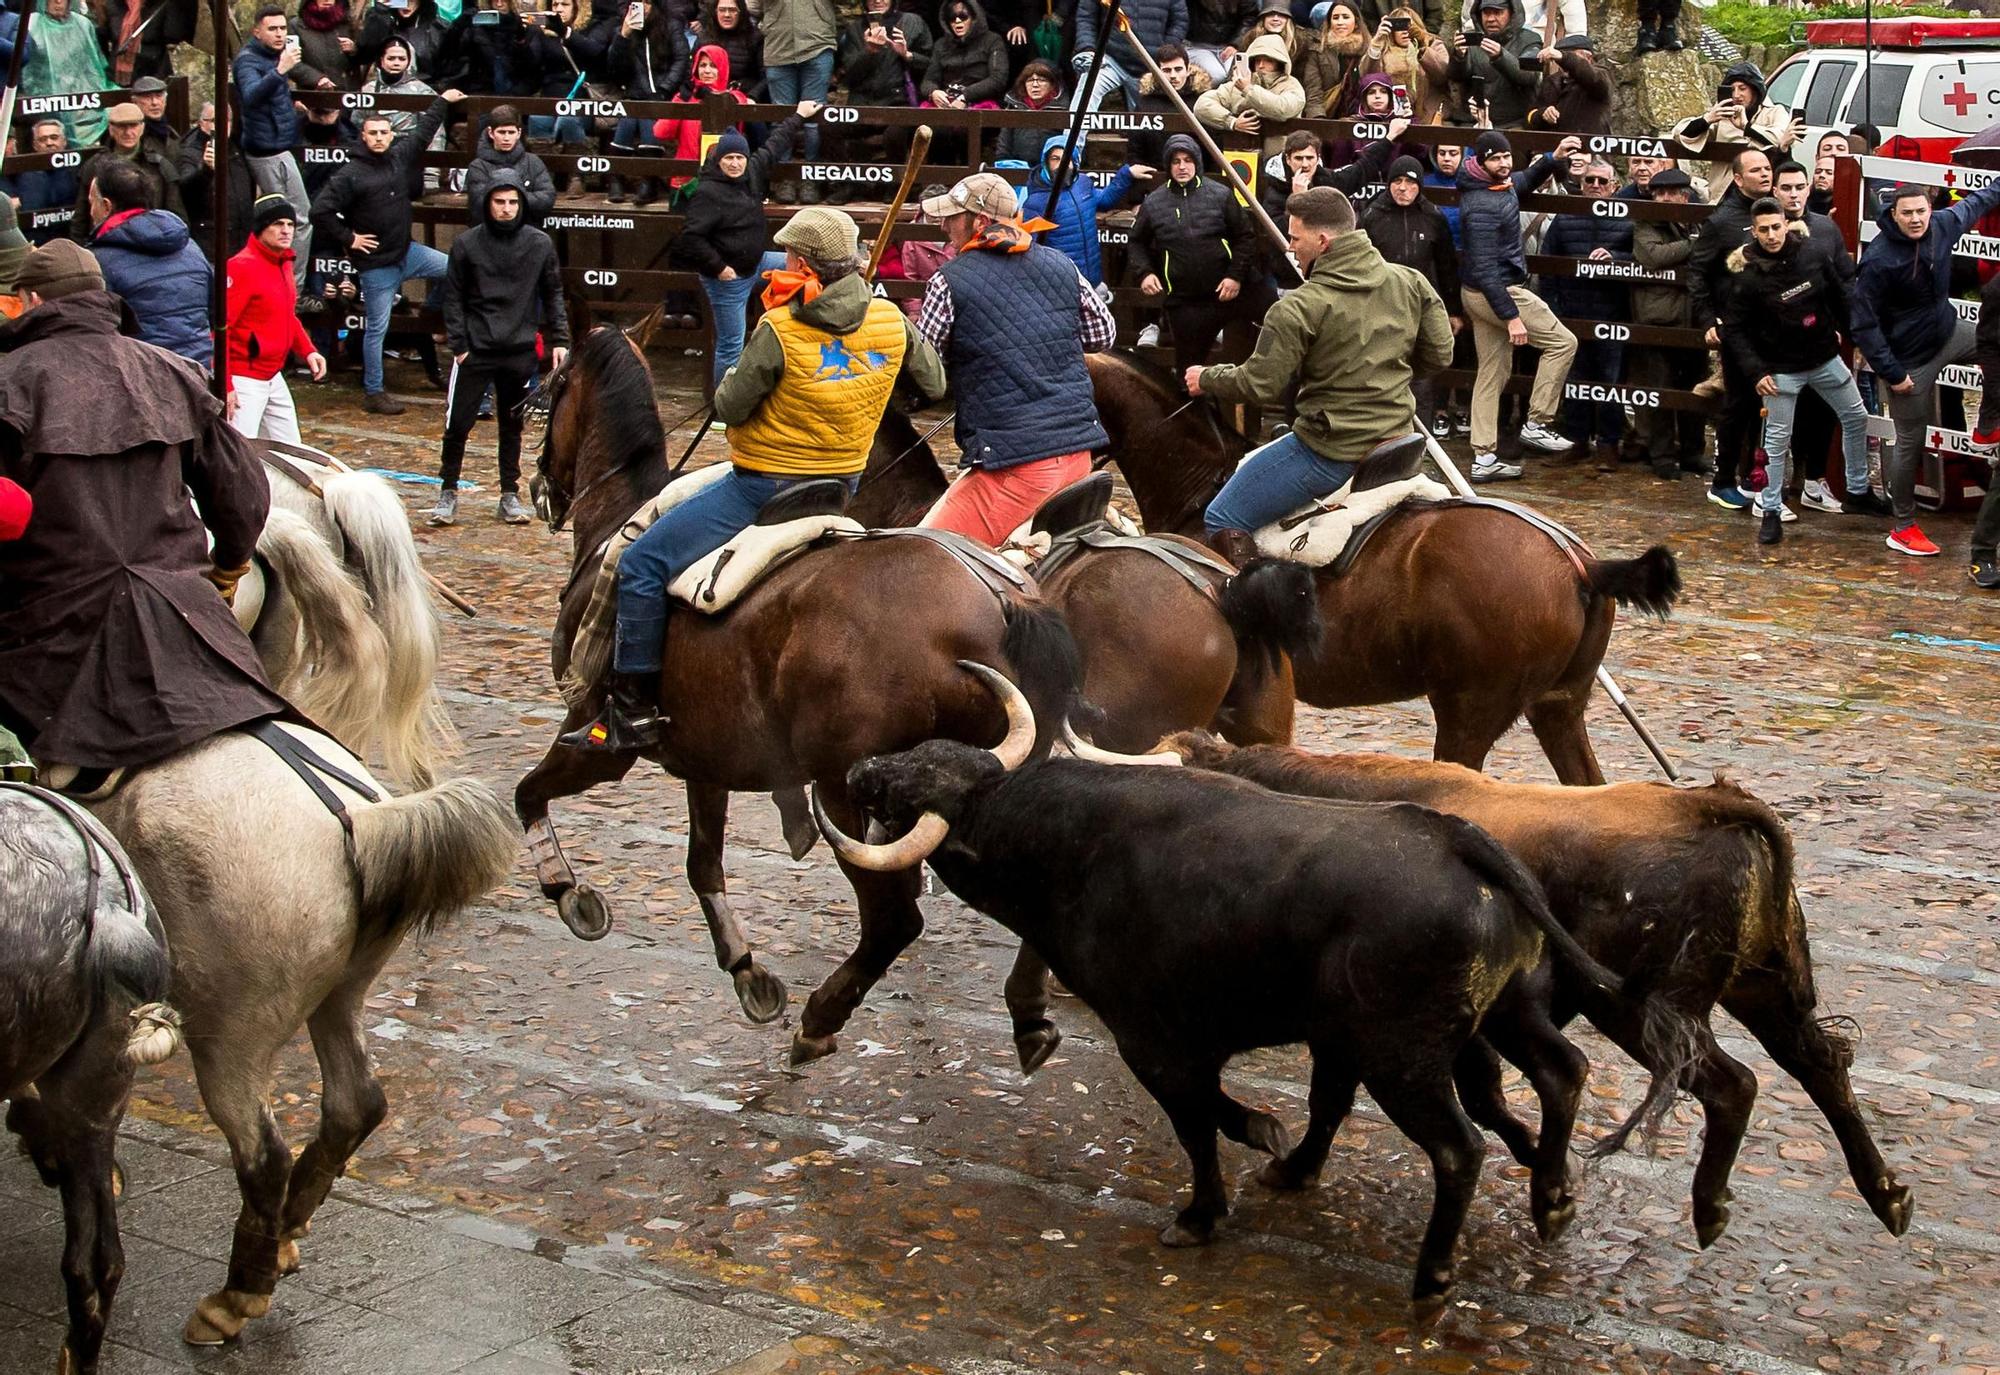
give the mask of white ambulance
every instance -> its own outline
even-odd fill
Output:
[[[1869,26],[1861,19],[1818,20],[1805,25],[1809,47],[1787,59],[1769,78],[1766,98],[1802,115],[1808,128],[1802,151],[1809,155],[1825,132],[1868,122],[1884,133],[1883,156],[1944,163],[1957,144],[2000,120],[2000,18],[1917,17],[1877,20],[1872,25],[1872,61]]]

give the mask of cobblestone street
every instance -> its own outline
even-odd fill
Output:
[[[1649,1153],[1582,1162],[1576,1225],[1552,1248],[1536,1244],[1522,1170],[1491,1140],[1450,1306],[1433,1326],[1411,1325],[1408,1270],[1431,1202],[1428,1162],[1364,1099],[1339,1135],[1320,1190],[1280,1196],[1253,1183],[1255,1156],[1225,1147],[1235,1209],[1207,1250],[1164,1251],[1155,1238],[1187,1180],[1173,1132],[1080,1003],[1056,1003],[1064,1044],[1033,1078],[1020,1075],[1000,994],[1013,938],[940,892],[924,901],[929,927],[860,1008],[832,1058],[788,1070],[789,1029],[804,996],[853,945],[854,899],[824,848],[791,861],[766,798],[737,796],[726,857],[737,909],[794,998],[785,1024],[751,1026],[713,962],[701,914],[681,874],[686,818],[680,787],[654,770],[555,808],[573,862],[613,903],[614,933],[593,946],[572,939],[536,888],[527,862],[476,912],[393,959],[367,1020],[390,1111],[303,1245],[304,1265],[237,1348],[186,1349],[178,1332],[197,1298],[220,1284],[238,1199],[225,1152],[202,1116],[185,1055],[140,1076],[122,1150],[127,1271],[112,1315],[106,1375],[193,1370],[309,1375],[884,1371],[1273,1374],[1313,1370],[1886,1372],[2000,1369],[2000,666],[2000,602],[1965,579],[1966,513],[1924,519],[1944,558],[1891,555],[1880,522],[1805,513],[1774,550],[1754,544],[1755,520],[1703,503],[1698,478],[1662,485],[1638,467],[1602,474],[1589,462],[1531,472],[1510,490],[1617,557],[1663,541],[1679,555],[1688,590],[1664,625],[1622,614],[1605,663],[1691,778],[1721,770],[1778,809],[1793,827],[1822,1008],[1856,1022],[1855,1084],[1885,1155],[1917,1197],[1910,1233],[1891,1239],[1857,1196],[1824,1120],[1748,1035],[1718,1012],[1717,1033],[1762,1085],[1724,1238],[1698,1251],[1686,1201],[1700,1112],[1684,1100]],[[443,688],[466,749],[457,766],[509,796],[561,717],[546,640],[570,557],[569,536],[495,523],[490,425],[475,434],[459,526],[417,533],[429,569],[480,606],[446,622]],[[61,1214],[25,1162],[0,1161],[0,1373],[52,1369],[61,1333]],[[358,466],[433,473],[443,409],[426,391],[396,420],[363,415],[355,391],[298,385],[307,438]],[[1300,745],[1429,755],[1429,708],[1409,704],[1335,713],[1301,708]],[[1578,1144],[1607,1132],[1641,1097],[1643,1073],[1580,1022],[1569,1033],[1593,1062]],[[1224,1075],[1234,1093],[1303,1126],[1306,1059],[1291,1050],[1244,1057]],[[280,1070],[278,1119],[296,1148],[316,1121],[317,1070],[302,1036]],[[1618,781],[1658,772],[1601,694],[1590,719],[1605,774]],[[1503,778],[1553,781],[1531,735],[1517,727],[1488,766]],[[676,361],[660,401],[669,422],[694,403],[685,386],[705,360]],[[418,522],[437,490],[410,482],[399,488]],[[696,461],[724,455],[718,432]]]

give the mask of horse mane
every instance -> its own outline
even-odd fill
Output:
[[[627,336],[615,326],[597,329],[585,339],[581,349],[582,362],[596,374],[598,412],[591,430],[606,436],[613,449],[609,456],[613,467],[631,461],[635,472],[644,468],[640,461],[648,451],[657,454],[660,466],[664,467],[666,434],[653,389],[653,376]]]
[[[1101,356],[1129,369],[1155,390],[1169,412],[1188,400],[1182,381],[1167,367],[1139,353],[1109,352]],[[1216,432],[1216,438],[1226,452],[1233,448],[1238,455],[1248,449],[1249,441],[1231,424],[1221,416],[1216,405],[1210,398],[1196,398],[1191,409],[1205,417]]]

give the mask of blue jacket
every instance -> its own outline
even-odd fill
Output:
[[[212,271],[206,259],[192,241],[188,226],[170,211],[148,210],[100,231],[90,245],[104,274],[107,289],[123,298],[133,311],[141,340],[182,355],[205,367],[211,366],[213,344],[209,316]]]
[[[268,156],[292,149],[300,140],[289,78],[277,71],[278,54],[253,38],[240,49],[232,64],[232,78],[237,88],[242,111],[241,143],[247,155]]]
[[[967,465],[997,470],[1109,444],[1097,415],[1092,386],[1078,335],[1083,285],[1073,262],[1049,246],[1034,243],[1025,254],[973,250],[960,253],[939,270],[950,288],[954,321],[943,356],[959,400],[955,432]]]
[[[1461,233],[1460,279],[1463,288],[1483,293],[1497,318],[1504,321],[1516,318],[1518,311],[1507,288],[1525,284],[1528,277],[1521,234],[1519,196],[1529,193],[1555,173],[1558,165],[1553,157],[1545,154],[1497,188],[1476,170],[1470,155],[1461,167],[1457,179]]]
[[[1187,0],[1130,0],[1119,11],[1131,25],[1131,35],[1112,35],[1106,45],[1106,57],[1135,79],[1147,70],[1143,58],[1132,50],[1135,43],[1154,53],[1166,43],[1184,44],[1188,33],[1189,15]],[[1100,5],[1079,3],[1075,8],[1076,35],[1073,64],[1081,71],[1096,43]]]
[[[0,70],[9,70],[16,43],[16,37],[19,27],[19,17],[12,4],[0,9]],[[35,50],[31,31],[23,56],[24,64],[33,58]]]
[[[1632,261],[1633,222],[1589,214],[1564,213],[1553,216],[1542,240],[1542,252],[1552,256],[1586,258],[1599,246],[1609,251],[1614,262]],[[1629,319],[1629,289],[1626,282],[1577,276],[1569,277],[1543,277],[1541,296],[1558,314],[1593,320],[1624,321]]]
[[[1463,250],[1459,207],[1455,204],[1449,205],[1437,204],[1436,207],[1448,225],[1454,248]],[[1433,170],[1424,175],[1421,185],[1427,187],[1456,188],[1455,178]],[[1457,302],[1447,301],[1448,310],[1455,306]]]
[[[1881,364],[1895,364],[1894,371],[1877,364],[1884,381],[1892,385],[1904,380],[1910,368],[1928,362],[1943,348],[1956,328],[1956,314],[1951,303],[1950,282],[1954,244],[2000,202],[2000,183],[1994,183],[1933,214],[1924,237],[1911,241],[1894,222],[1892,203],[1881,210],[1877,218],[1880,234],[1864,248],[1859,268],[1858,289],[1867,302],[1895,358],[1881,360]]]
[[[1093,286],[1103,282],[1097,217],[1100,212],[1119,207],[1129,191],[1133,180],[1130,167],[1120,167],[1107,187],[1099,190],[1087,175],[1078,171],[1065,187],[1061,202],[1053,214],[1049,208],[1053,181],[1046,162],[1050,151],[1064,146],[1067,136],[1058,132],[1045,140],[1038,163],[1023,191],[1022,219],[1041,217],[1055,222],[1056,228],[1039,236],[1040,241],[1066,254]],[[1084,151],[1080,141],[1077,151],[1079,162]]]

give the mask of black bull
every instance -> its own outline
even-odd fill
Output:
[[[1168,1246],[1205,1243],[1229,1208],[1214,1133],[1273,1153],[1264,1182],[1296,1188],[1315,1180],[1359,1085],[1431,1159],[1436,1191],[1413,1286],[1419,1304],[1435,1303],[1452,1285],[1454,1251],[1481,1168],[1482,1140],[1454,1093],[1454,1067],[1488,1013],[1541,964],[1546,940],[1562,963],[1614,994],[1619,981],[1583,951],[1552,917],[1536,880],[1477,826],[1414,805],[1358,805],[1284,796],[1235,779],[1190,770],[1122,768],[1060,759],[1004,773],[990,754],[948,741],[858,763],[848,775],[853,800],[894,828],[915,828],[927,812],[949,826],[928,862],[957,897],[1019,935],[1107,1025],[1132,1072],[1167,1113],[1193,1167],[1193,1199],[1161,1236]],[[1223,1064],[1242,1051],[1304,1041],[1312,1052],[1309,1130],[1293,1151],[1276,1119],[1233,1102],[1220,1086]],[[1543,1131],[1559,1177],[1573,1115]],[[866,849],[829,829],[829,839],[849,857]]]

